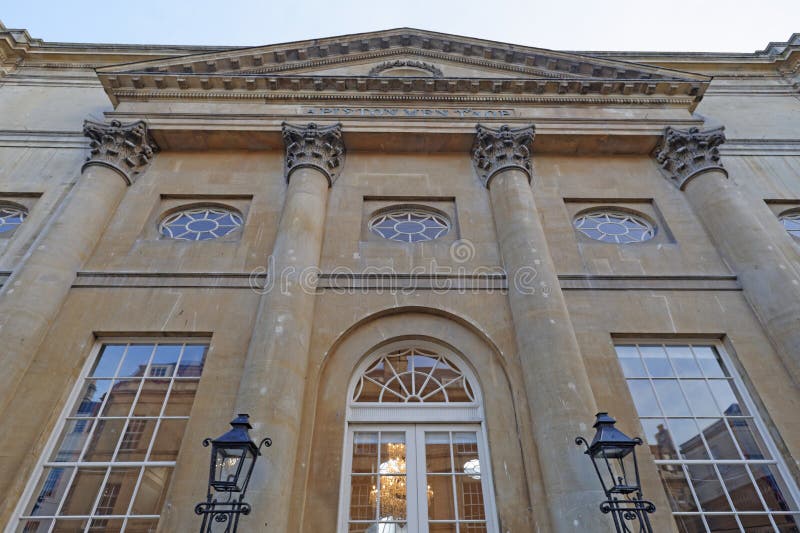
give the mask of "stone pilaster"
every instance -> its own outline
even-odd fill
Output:
[[[489,190],[503,264],[508,277],[508,295],[514,326],[518,355],[523,371],[526,390],[553,530],[561,532],[607,531],[609,524],[597,508],[604,497],[590,463],[572,444],[575,436],[584,430],[596,411],[594,397],[537,210],[531,185],[531,145],[534,135],[533,127],[514,129],[504,126],[496,130],[478,126],[472,153],[475,169]]]
[[[722,128],[704,131],[693,128],[686,131],[667,127],[662,144],[656,152],[656,157],[668,179],[686,193],[686,198],[705,227],[726,262],[739,279],[745,296],[764,327],[773,344],[796,383],[800,384],[800,268],[788,234],[777,224],[772,227],[764,225],[757,215],[758,211],[767,209],[763,199],[751,196],[729,178],[721,163],[718,148],[725,140]],[[775,216],[766,211],[765,216]]]
[[[26,259],[16,267],[0,294],[0,368],[0,427],[18,429],[0,434],[0,445],[4,451],[0,460],[0,470],[6,474],[0,480],[0,490],[12,479],[23,458],[30,450],[19,449],[20,443],[34,442],[35,436],[22,438],[18,432],[33,431],[37,426],[31,423],[31,413],[7,408],[30,365],[38,357],[37,368],[47,368],[48,354],[38,354],[41,344],[68,294],[77,272],[90,256],[114,214],[130,182],[123,169],[142,170],[146,153],[148,162],[156,148],[142,123],[123,125],[115,121],[109,124],[90,122],[85,133],[93,139],[93,152],[102,153],[101,159],[92,159],[84,165],[80,176],[49,224],[45,225]]]
[[[256,530],[266,524],[268,531],[289,531],[292,487],[295,469],[315,304],[314,281],[319,268],[329,188],[343,166],[345,149],[339,125],[322,127],[311,124],[299,126],[284,124],[283,134],[286,145],[286,173],[288,188],[268,271],[269,282],[262,296],[237,397],[237,412],[249,412],[257,436],[270,436],[274,443],[257,465],[246,498],[254,503],[252,515],[244,519]]]

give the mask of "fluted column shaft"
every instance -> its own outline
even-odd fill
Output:
[[[0,423],[7,418],[5,411],[28,366],[32,360],[63,303],[79,269],[89,257],[107,226],[128,186],[149,162],[156,147],[148,137],[144,122],[123,125],[116,120],[108,124],[87,122],[83,132],[92,139],[92,153],[83,167],[82,174],[61,208],[33,244],[30,252],[21,265],[8,280],[0,297],[0,369]]]
[[[248,491],[246,500],[254,505],[251,515],[243,519],[243,525],[260,531],[267,523],[267,531],[288,532],[291,489],[295,468],[315,303],[314,282],[320,261],[329,188],[343,162],[344,147],[338,125],[320,129],[311,124],[303,127],[284,125],[288,188],[270,264],[269,281],[261,300],[237,397],[237,412],[249,413],[255,435],[272,437],[273,445],[257,463]]]
[[[668,129],[657,157],[667,176],[686,196],[695,213],[700,219],[726,262],[738,277],[745,296],[762,324],[795,382],[800,384],[800,276],[796,261],[784,253],[787,236],[765,228],[755,213],[761,199],[749,197],[746,192],[729,180],[720,160],[718,148],[725,140],[723,128],[703,132],[695,128],[687,130]]]
[[[583,431],[597,410],[587,374],[539,217],[530,183],[530,147],[533,137],[533,128],[488,130],[479,126],[473,154],[477,171],[488,187],[503,264],[508,277],[508,296],[532,421],[553,529],[560,532],[608,531],[608,523],[598,509],[599,503],[605,499],[590,462],[574,444],[575,436]]]

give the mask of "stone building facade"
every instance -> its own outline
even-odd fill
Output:
[[[253,512],[241,519],[240,531],[303,532],[455,532],[612,531],[610,519],[598,510],[604,497],[591,463],[573,439],[591,435],[595,412],[609,411],[624,432],[644,439],[639,454],[644,494],[658,509],[651,515],[654,531],[798,531],[800,491],[800,36],[747,54],[552,51],[407,28],[252,48],[187,47],[51,43],[0,25],[0,486],[0,520],[8,532],[193,531],[201,526],[193,507],[206,496],[209,454],[201,441],[222,434],[235,413],[249,413],[253,437],[273,439],[257,462],[246,496]]]

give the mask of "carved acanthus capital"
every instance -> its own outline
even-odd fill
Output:
[[[120,173],[128,185],[132,184],[135,179],[148,165],[158,148],[154,141],[150,138],[146,123],[142,121],[124,124],[117,120],[112,120],[108,123],[85,120],[83,134],[91,139],[90,146],[90,155],[84,164],[83,168],[93,165],[100,165],[109,167]]]
[[[330,126],[320,126],[314,123],[310,123],[303,125],[293,125],[283,122],[282,129],[286,152],[285,157],[285,173],[288,180],[292,172],[299,168],[313,168],[323,173],[327,178],[330,185],[334,183],[344,164],[345,154],[345,147],[342,137],[342,128],[340,123]]]
[[[704,171],[717,170],[727,174],[720,160],[719,146],[725,142],[724,126],[704,131],[700,131],[697,127],[682,130],[671,127],[666,128],[663,140],[656,152],[656,158],[669,179],[682,191],[690,180]]]
[[[505,124],[498,129],[493,129],[478,125],[476,136],[472,151],[473,163],[478,174],[487,188],[492,178],[499,172],[510,169],[519,169],[527,174],[529,181],[531,178],[531,147],[534,137],[534,126],[530,126],[513,129]]]

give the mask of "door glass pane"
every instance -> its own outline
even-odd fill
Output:
[[[377,494],[378,476],[358,476],[354,475],[351,479],[350,504],[350,520],[375,520],[377,512]]]
[[[426,456],[426,473],[447,473],[452,472],[452,467],[450,441],[450,436],[449,432],[426,432],[425,435],[426,446],[425,450]]]

